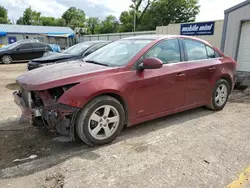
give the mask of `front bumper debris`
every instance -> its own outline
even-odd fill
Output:
[[[14,101],[21,109],[22,113],[22,118],[28,118],[30,121],[32,118],[32,112],[31,110],[27,105],[22,97],[21,93],[20,91],[16,91],[13,93]]]
[[[20,91],[15,91],[13,94],[14,99],[15,103],[19,106],[22,112],[21,121],[27,119],[31,122],[33,122],[34,118],[40,118],[43,122],[44,126],[45,126],[49,129],[54,132],[55,131],[59,133],[64,135],[68,135],[72,138],[74,139],[74,127],[76,115],[79,110],[78,108],[73,107],[66,105],[57,103],[49,94],[47,91],[40,92],[39,95],[41,100],[43,104],[42,106],[36,106],[34,101],[33,101],[31,92],[27,91],[25,91],[21,89]]]

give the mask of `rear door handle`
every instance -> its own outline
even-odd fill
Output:
[[[215,67],[210,67],[208,70],[211,72],[215,71]]]

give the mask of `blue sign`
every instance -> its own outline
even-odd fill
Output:
[[[8,43],[11,44],[15,42],[16,42],[16,37],[8,37]]]
[[[204,22],[200,23],[193,23],[185,24],[181,24],[181,35],[197,36],[198,35],[214,35],[214,30],[215,22]]]

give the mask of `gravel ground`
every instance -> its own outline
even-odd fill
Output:
[[[13,118],[17,118],[19,117],[21,113],[19,109],[13,102],[12,94],[14,90],[18,88],[16,83],[15,81],[16,77],[20,75],[24,72],[26,71],[26,63],[21,63],[17,64],[5,65],[0,64],[0,76],[1,74],[0,85],[0,122],[12,120]]]
[[[80,143],[60,143],[53,140],[54,135],[43,129],[39,129],[22,125],[23,129],[15,131],[0,131],[0,187],[23,187],[27,188],[48,187],[68,188],[99,187],[119,187],[123,188],[132,187],[140,188],[153,187],[186,187],[191,188],[200,187],[204,188],[209,187],[215,188],[225,187],[235,180],[231,187],[247,187],[250,179],[250,171],[246,171],[250,164],[250,91],[241,92],[235,91],[226,107],[223,111],[215,113],[204,108],[200,108],[162,118],[125,129],[113,144],[101,147],[90,148]],[[1,77],[0,86],[0,107],[1,111],[0,118],[0,128],[18,129],[16,118],[21,114],[12,101],[11,90],[7,89],[6,85],[14,83],[15,77],[25,71],[25,64],[15,64],[10,66],[1,65],[0,73]],[[38,155],[38,159],[18,165],[12,163],[12,159],[26,157],[32,154]],[[237,182],[241,186],[235,186]],[[3,74],[7,69],[8,73]],[[11,89],[16,86],[11,85]],[[238,175],[243,171],[243,175]]]

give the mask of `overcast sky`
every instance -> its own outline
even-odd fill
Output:
[[[60,17],[64,11],[68,9],[69,7],[74,6],[83,10],[84,10],[87,16],[91,16],[103,18],[107,15],[112,14],[118,17],[122,11],[127,10],[131,4],[131,0],[0,0],[1,5],[8,9],[9,18],[12,20],[13,19],[16,21],[22,14],[25,9],[30,6],[35,10],[41,12],[43,16],[49,16]],[[200,13],[197,17],[197,21],[206,21],[220,19],[224,19],[224,10],[244,1],[245,0],[200,0],[201,9],[200,7]]]

